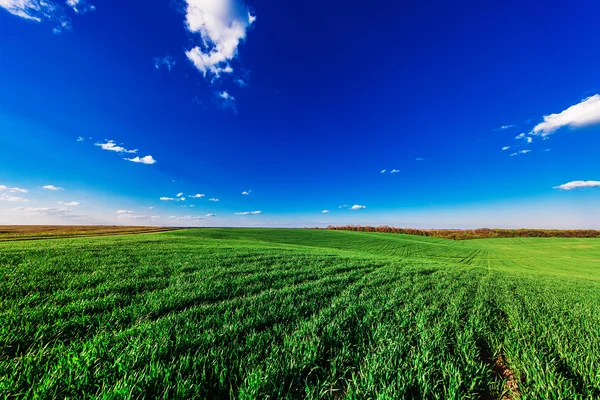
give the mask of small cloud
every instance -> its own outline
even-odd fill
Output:
[[[196,216],[188,215],[186,216],[170,216],[170,218],[183,221],[199,221],[204,219],[204,218],[200,216]]]
[[[237,79],[233,81],[239,86],[243,88],[248,86],[248,83],[242,79],[240,78]]]
[[[328,213],[331,211],[327,210],[323,210],[322,213]]]
[[[262,214],[262,211],[252,211],[250,212],[237,212],[234,214],[239,215],[257,215]]]
[[[182,192],[181,192],[177,194],[176,197],[181,197],[185,194]]]
[[[208,213],[210,214],[206,214],[206,217],[216,217],[217,215],[213,213]]]
[[[511,156],[515,156],[519,153],[513,153],[511,154],[509,155]]]
[[[384,169],[379,172],[381,173],[386,173],[386,169]]]
[[[77,142],[82,142],[86,139],[84,137],[80,136],[77,138]]]
[[[392,174],[401,172],[399,170],[395,169],[394,169],[389,172]]]
[[[253,190],[248,190],[250,191],[244,191],[243,190],[242,195],[250,195],[252,191]]]
[[[352,205],[354,206],[350,207],[350,210],[357,210],[364,209],[367,207],[363,205]]]
[[[422,158],[416,158],[416,161],[423,161],[426,159]]]
[[[492,129],[495,131],[501,131],[509,129],[514,128],[517,126],[515,125],[504,125],[498,128]]]
[[[46,185],[42,188],[45,189],[53,191],[60,191],[65,190],[61,187],[57,187],[53,185]]]
[[[339,209],[346,208],[350,207],[349,206],[345,204],[343,205],[338,206]]]
[[[130,158],[125,158],[125,160],[137,163],[140,163],[150,165],[155,164],[157,161],[150,155],[140,158],[141,157]]]
[[[526,140],[527,144],[531,144],[533,142],[533,138],[529,136],[529,137],[526,138]]]
[[[95,143],[95,146],[98,146],[102,148],[102,150],[118,152],[119,153],[130,153],[134,154],[138,151],[137,149],[131,150],[129,150],[123,147],[116,144],[114,140],[108,140],[104,143]]]
[[[549,149],[544,149],[540,151],[544,152],[548,152],[552,150],[548,148]]]
[[[162,57],[155,57],[154,59],[154,63],[155,69],[159,70],[163,67],[164,67],[170,72],[174,66],[175,66],[176,62],[175,58],[169,55]]]
[[[209,201],[216,202],[218,202],[221,201],[217,198],[210,198]]]
[[[572,129],[585,127],[593,125],[600,124],[600,95],[596,94],[583,100],[579,103],[568,108],[559,113],[547,115],[543,117],[544,121],[538,124],[532,129],[531,134],[545,137],[552,134],[563,127],[568,127]]]
[[[150,210],[154,209],[155,208],[151,206],[149,207],[142,207],[142,208]]]
[[[194,195],[190,195],[187,197],[192,198],[200,198],[205,197],[205,194],[196,194]]]
[[[73,201],[71,202],[58,202],[57,204],[68,206],[79,206],[80,204],[80,202]]]
[[[532,151],[527,149],[525,150],[521,150],[520,149],[519,154],[525,154],[530,152]]]
[[[21,197],[8,195],[9,194],[0,193],[0,201],[17,202],[28,202],[29,200],[25,198]]]
[[[15,193],[26,193],[30,192],[28,190],[17,187],[8,187],[4,185],[0,185],[0,192]]]
[[[169,197],[160,197],[160,200],[163,201],[176,201],[177,199]]]
[[[567,190],[595,187],[600,187],[600,181],[573,181],[562,185],[554,187],[554,189]]]
[[[516,139],[523,139],[525,137],[525,133],[521,133],[514,138]]]
[[[510,146],[505,146],[501,149],[504,151],[508,150],[509,148],[510,150]]]
[[[119,214],[133,213],[133,211],[129,210],[117,210],[116,213]]]
[[[237,112],[235,98],[226,91],[223,91],[219,93],[215,93],[215,97],[213,98],[214,102],[222,108],[225,109],[229,108],[233,110],[235,112]]]

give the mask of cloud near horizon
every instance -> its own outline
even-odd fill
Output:
[[[570,190],[583,188],[600,187],[600,181],[573,181],[565,184],[554,187],[554,189],[566,190]]]
[[[353,210],[357,210],[364,209],[367,207],[363,205],[354,205],[348,209]]]
[[[564,127],[568,127],[572,129],[600,124],[600,95],[596,94],[587,98],[576,104],[558,113],[547,115],[543,117],[544,121],[536,125],[532,130],[530,134],[545,137],[554,133],[558,130]]]

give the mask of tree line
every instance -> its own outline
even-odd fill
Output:
[[[392,227],[386,225],[382,226],[359,226],[355,225],[337,226],[330,225],[324,229],[331,230],[341,230],[363,232],[373,232],[403,234],[458,240],[462,240],[486,238],[504,238],[527,237],[548,237],[571,238],[600,238],[600,230],[558,230],[536,229],[493,229],[485,228],[461,230],[457,230],[400,228]]]

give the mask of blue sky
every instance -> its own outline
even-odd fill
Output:
[[[556,2],[527,1],[501,4],[470,1],[429,3],[376,1],[372,2],[281,2],[226,0],[123,1],[65,0],[0,0],[0,224],[116,224],[206,226],[322,226],[330,224],[360,224],[450,228],[491,227],[600,228],[600,59],[597,23],[600,7],[598,1]]]

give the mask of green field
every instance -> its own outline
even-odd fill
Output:
[[[253,229],[196,229],[143,235],[8,242],[0,243],[0,398],[234,398],[477,399],[512,398],[535,399],[600,399],[600,239],[523,238],[458,241],[403,235],[333,231]]]

